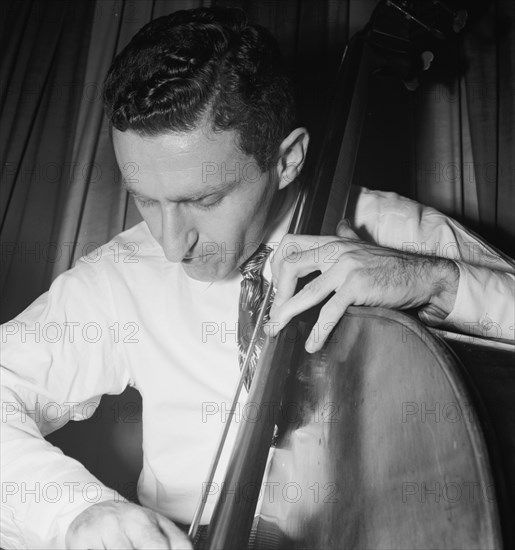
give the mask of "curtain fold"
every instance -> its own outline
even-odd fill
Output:
[[[36,0],[32,2],[11,2],[5,11],[6,21],[2,43],[3,61],[0,74],[2,78],[0,141],[0,158],[2,165],[2,180],[0,206],[2,249],[2,268],[0,278],[2,293],[2,321],[10,318],[48,288],[53,265],[57,258],[69,252],[56,246],[55,238],[69,180],[70,159],[72,154],[70,137],[76,132],[77,108],[84,91],[82,87],[90,30],[94,15],[94,6],[90,1],[78,0],[72,4],[63,0],[51,0],[45,3]]]
[[[417,144],[414,161],[416,184],[415,198],[420,202],[434,207],[441,211],[451,214],[461,213],[462,209],[463,193],[461,147],[463,129],[462,125],[460,93],[460,82],[456,81],[446,85],[439,83],[431,84],[419,93],[416,111],[418,129],[415,133]]]
[[[79,108],[78,123],[74,138],[72,163],[77,168],[70,182],[58,240],[60,246],[67,242],[73,243],[73,253],[54,265],[53,278],[70,267],[77,258],[92,251],[108,240],[122,229],[125,215],[125,194],[120,187],[117,167],[108,132],[108,126],[104,116],[101,90],[104,77],[115,55],[138,29],[151,19],[153,3],[122,3],[117,0],[103,0],[97,4],[100,15],[92,29],[85,75],[85,85],[96,90],[94,102],[83,97]]]
[[[506,248],[507,252],[515,257],[515,115],[515,2],[508,0],[503,0],[500,4],[498,18],[502,23],[497,43],[498,67],[498,95],[499,99],[498,130],[498,162],[497,199],[497,218],[496,231],[503,242],[510,243]]]
[[[484,233],[504,247],[509,254],[514,255],[515,229],[515,129],[515,4],[512,0],[501,0],[490,4],[484,16],[473,24],[472,32],[468,33],[464,42],[464,50],[469,69],[466,74],[467,94],[467,103],[476,178],[478,186],[479,220]]]

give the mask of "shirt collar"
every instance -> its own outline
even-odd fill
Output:
[[[263,276],[270,282],[272,277],[271,263],[282,239],[288,232],[295,208],[298,196],[300,191],[300,186],[296,184],[291,184],[286,190],[287,195],[283,206],[276,217],[272,222],[269,230],[262,241],[272,249],[272,251],[265,264],[263,271]]]

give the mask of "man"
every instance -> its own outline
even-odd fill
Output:
[[[238,303],[242,278],[239,269],[264,242],[274,249],[262,273],[277,289],[269,326],[277,332],[296,314],[334,293],[321,312],[316,331],[305,344],[309,351],[320,350],[332,327],[351,303],[417,309],[425,321],[469,327],[492,322],[511,338],[514,266],[455,222],[432,210],[392,194],[354,189],[348,219],[339,225],[336,237],[285,236],[309,142],[307,130],[296,126],[291,87],[284,73],[276,43],[265,29],[249,25],[241,11],[200,8],[160,18],[145,26],[113,63],[105,83],[106,111],[112,125],[113,145],[127,190],[132,194],[144,221],[99,249],[95,263],[86,257],[55,281],[50,290],[4,328],[2,391],[4,412],[2,476],[9,484],[2,503],[3,548],[183,548],[191,544],[174,523],[190,523],[224,418],[203,415],[205,403],[228,404],[238,377]],[[124,502],[117,492],[104,486],[77,462],[64,456],[41,437],[71,420],[90,416],[103,393],[121,393],[129,383],[141,392],[144,403],[144,464],[138,487],[139,505]],[[452,243],[456,259],[402,252],[403,243],[425,242],[429,251],[438,243]],[[315,270],[322,273],[299,294],[293,297],[297,279]],[[49,338],[48,328],[68,328],[68,337]],[[207,523],[217,498],[213,494],[201,522]],[[222,457],[219,480],[227,463],[227,452]],[[34,338],[44,329],[46,337]]]

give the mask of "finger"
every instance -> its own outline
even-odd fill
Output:
[[[345,313],[349,305],[353,303],[353,297],[346,290],[342,289],[335,294],[321,309],[319,317],[306,342],[305,348],[308,353],[314,353],[322,349],[331,333]]]
[[[111,550],[128,550],[136,548],[132,543],[129,537],[124,533],[117,530],[109,530],[108,535],[102,534],[102,540],[104,544],[104,548]]]
[[[91,550],[102,550],[106,548],[111,548],[106,541],[107,541],[107,536],[103,536],[107,533],[114,533],[115,541],[117,541],[121,536],[116,522],[113,522],[100,529],[96,529],[89,525],[81,528],[66,536],[65,545],[68,550],[82,550],[86,549]],[[128,542],[126,546],[121,546],[121,543],[117,545],[113,546],[113,548],[126,548],[130,549],[134,547]]]
[[[350,222],[346,219],[342,219],[339,223],[336,229],[336,233],[338,237],[343,238],[354,239],[359,238],[352,228]]]
[[[168,538],[160,529],[155,518],[149,518],[147,522],[143,523],[142,522],[130,523],[128,528],[126,530],[128,536],[134,548],[141,550],[171,550]]]
[[[161,516],[157,516],[158,524],[163,533],[168,539],[169,544],[173,550],[193,550],[193,546],[190,540],[186,534],[172,522],[166,518]]]
[[[311,250],[312,251],[334,240],[334,236],[320,236],[298,235],[287,234],[283,238],[280,243],[272,258],[271,265],[273,281],[275,285],[279,278],[282,268],[285,263],[292,265],[298,263],[303,252]]]
[[[305,285],[299,292],[284,303],[277,307],[270,322],[274,324],[274,331],[280,330],[296,315],[306,310],[325,299],[334,289],[330,283],[330,277],[325,273],[320,275]]]
[[[276,284],[275,283],[276,291],[273,304],[271,310],[271,318],[275,317],[275,311],[291,298],[295,293],[299,279],[307,275],[318,272],[324,272],[335,266],[340,261],[340,257],[349,246],[344,244],[340,241],[335,241],[335,237],[326,237],[324,242],[312,242],[312,247],[305,250],[299,250],[295,253],[285,258],[281,263],[277,271]],[[351,245],[350,249],[355,248],[355,245]]]
[[[278,278],[275,288],[275,295],[270,314],[271,319],[275,316],[275,312],[294,295],[299,279],[316,271],[318,271],[319,267],[307,258],[302,258],[300,255],[300,261],[294,265],[284,265]]]

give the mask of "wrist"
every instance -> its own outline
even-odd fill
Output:
[[[429,284],[430,286],[428,303],[424,307],[419,310],[419,317],[424,321],[430,324],[437,324],[443,321],[453,310],[456,299],[459,283],[460,274],[459,269],[455,262],[451,260],[443,258],[435,258],[431,270]]]

